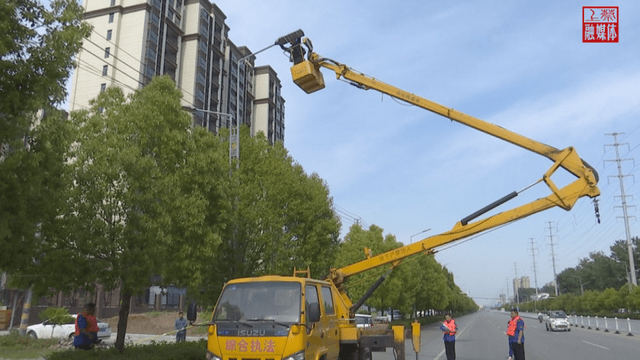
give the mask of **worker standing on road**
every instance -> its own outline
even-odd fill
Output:
[[[179,312],[179,317],[175,322],[174,327],[176,331],[177,329],[176,336],[176,342],[185,341],[186,339],[186,328],[188,324],[187,319],[184,318],[183,313],[184,312]]]
[[[440,328],[444,333],[443,341],[444,340],[445,349],[447,360],[456,360],[455,347],[455,336],[457,332],[457,325],[448,313],[444,318],[445,320],[440,327]]]
[[[513,360],[513,350],[511,345],[513,344],[511,342],[508,337],[508,344],[509,350],[508,355],[508,360]],[[509,319],[507,325],[507,330],[511,321],[511,319]]]
[[[88,350],[92,349],[94,345],[98,340],[97,334],[99,330],[97,324],[97,320],[94,314],[96,309],[94,303],[89,303],[85,305],[82,313],[77,315],[75,322],[75,333],[73,345],[78,349]]]
[[[507,332],[506,333],[509,338],[510,347],[513,352],[513,360],[525,360],[525,354],[524,345],[525,341],[524,334],[524,327],[525,327],[523,319],[519,315],[517,309],[511,309],[511,319],[508,324]]]

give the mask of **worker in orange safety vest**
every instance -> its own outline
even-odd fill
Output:
[[[510,350],[511,349],[513,353],[513,360],[525,360],[525,355],[524,344],[525,340],[524,335],[524,331],[525,325],[523,319],[519,315],[517,309],[511,309],[511,319],[508,324],[508,327],[506,333],[509,339]]]
[[[89,303],[85,305],[82,313],[77,315],[75,322],[75,327],[74,346],[79,349],[90,350],[98,340],[97,334],[99,330],[97,323],[97,320],[94,314],[96,309],[95,304]]]
[[[455,347],[455,336],[457,332],[457,325],[448,313],[444,318],[445,320],[440,327],[444,334],[443,340],[444,340],[445,349],[447,360],[456,360]]]

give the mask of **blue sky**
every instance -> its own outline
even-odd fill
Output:
[[[403,1],[331,1],[313,4],[291,0],[254,1],[244,0],[224,0],[215,2],[227,16],[231,40],[256,52],[288,33],[301,28],[312,41],[316,52],[378,79],[557,148],[572,147],[599,172],[601,225],[596,223],[591,200],[583,197],[571,211],[549,210],[437,252],[436,259],[454,273],[457,284],[480,304],[489,304],[503,292],[516,275],[534,277],[531,238],[534,247],[538,287],[553,280],[549,223],[553,239],[557,273],[574,265],[592,251],[606,251],[615,240],[626,239],[620,199],[620,189],[615,162],[615,148],[605,146],[614,142],[609,133],[626,133],[619,136],[621,158],[631,159],[622,163],[624,173],[639,176],[624,178],[628,205],[636,205],[639,193],[640,129],[640,4],[631,0],[601,3],[620,7],[619,44],[582,43],[582,6],[595,4],[578,1]],[[539,179],[552,163],[544,158],[421,109],[406,105],[374,91],[362,91],[337,80],[325,70],[326,89],[308,96],[291,81],[288,59],[277,46],[258,55],[256,65],[271,65],[281,78],[286,110],[285,147],[307,173],[317,172],[328,184],[336,206],[343,216],[343,236],[356,216],[366,225],[375,224],[407,244],[412,235],[431,227],[429,232],[413,237],[414,241],[449,230],[462,218],[513,191],[521,189]],[[503,211],[548,194],[546,187],[538,185],[497,210]],[[636,218],[631,218],[631,235],[638,236]]]
[[[577,265],[578,260],[599,249],[606,252],[614,240],[626,238],[622,217],[619,183],[616,164],[603,161],[616,158],[612,137],[604,134],[625,132],[617,140],[630,146],[620,147],[621,158],[640,158],[640,3],[629,1],[601,4],[620,6],[620,42],[616,44],[582,44],[582,6],[594,4],[577,1],[540,1],[532,2],[496,1],[347,1],[316,3],[311,7],[297,1],[257,1],[225,0],[216,2],[226,15],[232,41],[257,52],[282,35],[301,28],[312,41],[316,52],[398,87],[561,149],[573,145],[584,160],[595,166],[600,175],[600,211],[603,223],[597,225],[591,200],[583,197],[572,211],[549,210],[437,253],[435,258],[453,272],[457,284],[483,305],[504,292],[516,275],[534,277],[531,238],[534,242],[538,287],[553,280],[549,225],[551,221],[557,272]],[[362,91],[337,80],[325,70],[326,89],[307,96],[290,81],[289,64],[279,48],[273,48],[257,56],[257,65],[271,65],[279,75],[286,104],[285,146],[308,173],[315,172],[326,180],[339,210],[361,218],[365,225],[375,224],[407,244],[412,235],[429,228],[433,230],[421,235],[432,235],[450,230],[458,220],[514,190],[518,190],[540,178],[552,163],[544,158],[415,107],[407,106],[373,91]],[[498,209],[502,211],[547,195],[546,187],[538,186]],[[631,177],[625,178],[626,195],[637,195],[640,188]],[[622,163],[624,174],[640,174],[633,160]],[[353,221],[343,216],[343,235]],[[631,234],[637,236],[638,225],[631,219]],[[635,205],[637,196],[627,198],[628,205]]]

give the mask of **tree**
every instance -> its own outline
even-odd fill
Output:
[[[626,240],[616,240],[613,245],[610,246],[611,253],[610,257],[614,260],[618,262],[625,263],[629,262],[628,246]],[[632,252],[636,263],[640,257],[640,250],[638,247],[638,243],[640,240],[638,237],[631,237],[632,248]]]
[[[312,276],[320,277],[325,275],[334,263],[338,242],[340,223],[332,208],[333,204],[326,183],[316,174],[307,175],[301,166],[295,162],[280,142],[270,145],[262,132],[251,138],[248,127],[242,127],[240,131],[242,147],[239,169],[234,162],[228,172],[230,185],[227,198],[229,207],[223,241],[218,253],[210,264],[208,282],[204,287],[203,302],[212,305],[218,296],[223,284],[230,279],[268,274],[291,275],[294,268],[301,269],[310,268]],[[221,138],[228,140],[228,131],[221,131]]]
[[[353,224],[350,229],[339,249],[335,266],[339,268],[366,259],[364,249],[369,248],[374,256],[402,246],[392,235],[383,236],[383,229],[375,225],[371,225],[368,230],[364,230],[359,224]],[[399,305],[405,304],[399,295],[405,289],[402,279],[405,278],[403,269],[404,265],[400,265],[393,270],[382,284],[365,303],[369,306],[381,310],[392,308],[398,309]],[[351,276],[343,286],[354,303],[362,297],[375,281],[389,269],[390,265],[368,270],[358,275]]]
[[[519,298],[521,302],[527,301],[534,297],[535,297],[536,292],[536,288],[518,288],[518,292]]]
[[[427,255],[419,255],[415,262],[414,271],[410,276],[417,279],[417,283],[415,287],[415,301],[416,309],[420,310],[437,309],[444,309],[448,306],[453,294],[448,288],[450,283],[453,279],[453,275],[440,265],[433,256]]]
[[[51,222],[56,222],[60,201],[64,201],[65,189],[68,185],[62,172],[66,159],[64,155],[70,142],[68,124],[64,121],[64,116],[52,108],[63,101],[66,95],[65,83],[73,66],[73,57],[81,47],[81,40],[91,32],[89,26],[82,22],[83,8],[75,0],[56,0],[51,2],[49,10],[35,0],[5,0],[0,3],[0,27],[3,35],[0,41],[0,91],[2,95],[0,102],[0,247],[4,250],[0,260],[0,269],[15,273],[41,250],[39,245],[43,232],[52,228]],[[45,115],[40,121],[36,114],[38,110],[44,110]],[[22,281],[27,287],[29,281]]]
[[[636,286],[637,287],[633,287],[631,292],[630,292],[626,298],[626,306],[628,310],[633,312],[638,311],[640,310],[640,287]]]
[[[591,277],[586,277],[586,272],[584,271],[581,273],[578,269],[578,267],[574,268],[568,268],[564,270],[557,276],[559,284],[561,284],[564,289],[563,293],[571,293],[577,295],[581,295],[583,286],[591,281],[587,280]]]
[[[577,270],[578,274],[585,274],[581,275],[583,283],[590,282],[590,288],[601,291],[605,290],[606,288],[613,287],[617,288],[626,283],[626,278],[624,275],[624,265],[618,263],[601,252],[591,252],[588,258],[580,260]]]
[[[179,285],[196,281],[203,275],[199,270],[209,261],[219,243],[224,196],[222,192],[226,179],[224,158],[215,154],[220,152],[220,142],[206,139],[213,136],[201,128],[192,128],[190,116],[180,108],[181,93],[169,77],[156,77],[148,86],[126,97],[120,88],[110,88],[91,102],[91,110],[72,113],[72,120],[78,131],[77,142],[73,150],[72,178],[74,183],[65,220],[69,231],[56,242],[59,249],[69,256],[67,269],[76,284],[91,284],[96,280],[108,289],[121,286],[121,303],[117,333],[116,348],[123,350],[127,323],[130,297],[151,284],[151,277],[158,275]],[[48,253],[42,260],[46,263],[51,258]]]

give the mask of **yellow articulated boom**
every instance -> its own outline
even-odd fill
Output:
[[[560,150],[423,98],[358,72],[345,65],[317,54],[300,29],[275,42],[289,52],[293,63],[291,71],[294,82],[306,92],[312,93],[325,87],[321,67],[333,71],[338,79],[344,79],[363,90],[375,90],[483,132],[548,158],[552,161],[552,166],[530,186],[544,182],[550,190],[550,195],[506,211],[477,220],[480,216],[514,198],[523,191],[513,192],[457,222],[451,230],[375,256],[365,249],[365,255],[362,261],[340,268],[331,268],[327,280],[312,279],[308,271],[294,271],[293,276],[268,276],[236,279],[226,283],[209,322],[207,359],[224,360],[370,360],[372,351],[395,348],[398,360],[404,360],[404,332],[400,327],[388,332],[386,328],[365,329],[357,327],[354,314],[394,267],[410,256],[420,253],[432,253],[438,247],[523,218],[554,207],[570,210],[579,198],[586,196],[592,198],[599,195],[597,172],[577,155],[572,147]],[[390,266],[389,270],[376,282],[365,296],[354,304],[339,286],[350,276],[385,265]],[[575,176],[576,180],[559,189],[550,178],[560,167]],[[188,317],[191,322],[196,320],[195,305],[191,304]]]

